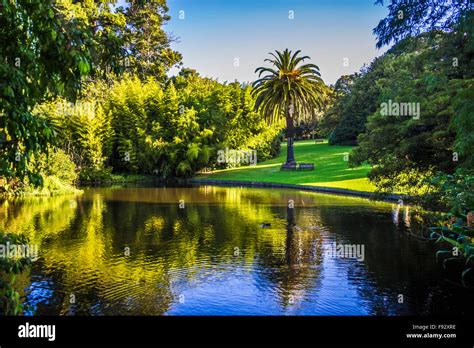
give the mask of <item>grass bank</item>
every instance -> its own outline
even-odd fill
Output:
[[[352,147],[348,146],[329,146],[327,142],[315,144],[313,140],[299,141],[295,143],[295,155],[297,162],[315,163],[315,171],[280,171],[280,167],[286,158],[286,144],[282,144],[282,149],[280,155],[276,158],[259,163],[255,166],[244,166],[231,169],[219,170],[208,173],[198,175],[194,179],[205,180],[222,180],[256,182],[265,182],[337,188],[368,192],[374,192],[375,188],[366,177],[370,169],[370,165],[365,165],[355,168],[349,168],[345,155],[351,151]]]

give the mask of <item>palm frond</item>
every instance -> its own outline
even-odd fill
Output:
[[[300,56],[301,50],[293,52],[287,49],[282,52],[276,50],[275,53],[269,53],[272,58],[268,58],[263,61],[270,63],[274,67],[259,67],[255,71],[258,75],[258,79],[252,83],[253,88],[252,93],[256,98],[255,109],[263,114],[270,123],[275,122],[284,117],[290,117],[287,113],[289,106],[293,104],[293,119],[298,122],[309,119],[314,116],[316,110],[322,107],[325,86],[317,65],[310,63],[301,64],[310,59],[310,56]]]

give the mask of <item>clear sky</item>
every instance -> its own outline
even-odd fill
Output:
[[[303,54],[310,56],[312,62],[319,66],[323,78],[326,83],[334,83],[342,74],[349,74],[359,70],[364,63],[369,63],[376,57],[385,52],[386,48],[379,50],[375,49],[375,37],[371,31],[388,12],[384,6],[374,5],[375,0],[168,0],[169,12],[172,18],[165,27],[166,31],[172,34],[180,40],[172,44],[172,48],[182,53],[184,66],[195,69],[203,76],[217,78],[221,81],[253,81],[257,77],[253,70],[264,64],[263,60],[268,57],[268,52],[288,48],[294,50],[301,49]]]

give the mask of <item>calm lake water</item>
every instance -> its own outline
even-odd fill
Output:
[[[100,188],[86,189],[83,195],[8,201],[0,202],[0,229],[27,234],[33,244],[38,245],[39,257],[28,274],[21,276],[18,281],[34,314],[45,315],[364,315],[463,314],[473,310],[474,292],[459,285],[459,273],[451,278],[434,259],[437,248],[432,242],[417,238],[416,220],[412,217],[407,207],[355,198],[280,189],[263,189],[232,187],[197,186],[190,188]]]

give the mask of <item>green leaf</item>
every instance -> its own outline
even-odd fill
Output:
[[[6,87],[5,87],[4,91],[4,95],[7,96],[14,97],[15,95],[15,94],[12,88],[10,87],[12,86],[8,86]]]
[[[85,75],[89,73],[90,69],[90,67],[89,63],[85,60],[81,60],[79,63],[79,68],[81,75]]]

